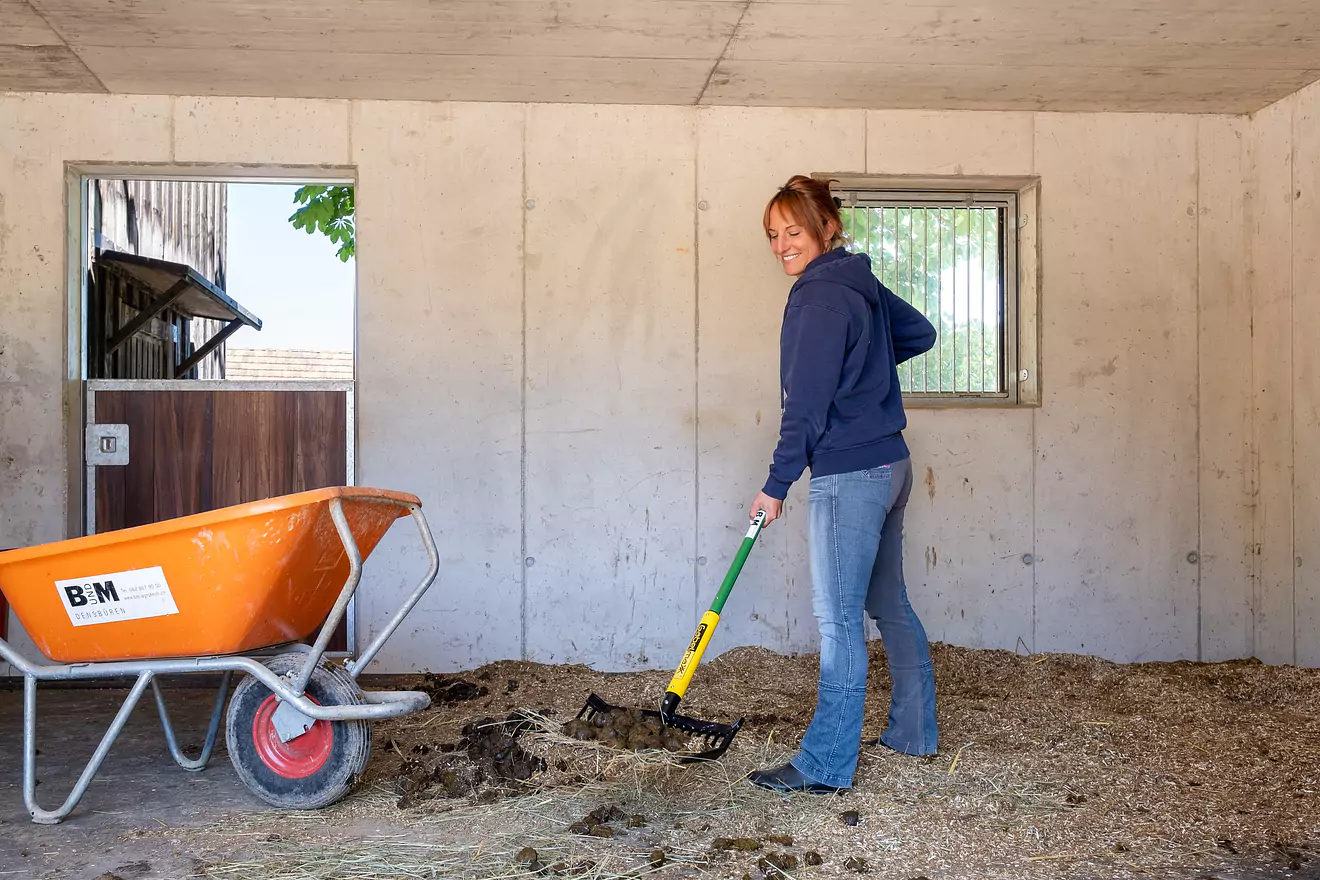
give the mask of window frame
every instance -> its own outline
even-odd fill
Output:
[[[811,177],[829,181],[832,191],[844,207],[995,207],[1005,209],[1001,279],[1003,316],[1000,329],[1002,392],[903,392],[904,406],[911,408],[1011,408],[1040,405],[1039,354],[1039,289],[1038,231],[1039,179],[1032,177],[908,177],[816,173]]]

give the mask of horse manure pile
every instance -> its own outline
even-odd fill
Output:
[[[563,727],[563,736],[582,741],[594,741],[616,749],[636,751],[648,749],[656,749],[674,752],[682,752],[689,746],[690,736],[676,729],[663,726],[658,718],[644,714],[641,709],[619,709],[608,712],[599,712],[589,719],[581,718],[568,721]]]
[[[436,746],[434,750],[441,754],[435,760],[427,760],[421,756],[404,759],[395,780],[395,786],[400,796],[398,806],[403,809],[437,797],[456,798],[477,795],[487,781],[498,787],[527,780],[546,769],[545,760],[523,749],[516,739],[529,723],[521,713],[514,713],[505,719],[479,718],[462,727],[461,738],[457,744]],[[432,749],[414,749],[415,754],[424,755]]]

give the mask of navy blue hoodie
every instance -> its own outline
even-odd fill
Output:
[[[785,307],[781,335],[782,418],[779,441],[763,492],[780,500],[808,466],[815,477],[867,469],[900,460],[909,454],[901,432],[906,426],[896,366],[933,348],[937,332],[926,317],[879,282],[873,274],[869,257],[837,248],[815,258],[793,284]]]

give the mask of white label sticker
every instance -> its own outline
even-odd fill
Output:
[[[764,511],[758,511],[756,518],[753,519],[745,538],[755,538],[764,521],[765,517]]]
[[[57,590],[73,625],[79,626],[173,615],[179,613],[161,566],[75,579],[56,581]]]

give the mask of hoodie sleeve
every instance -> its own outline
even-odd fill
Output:
[[[934,346],[936,339],[936,330],[929,320],[917,309],[888,289],[884,288],[888,303],[895,362],[901,364],[928,351]]]
[[[780,437],[763,491],[772,498],[785,499],[790,485],[799,478],[807,466],[809,455],[819,441],[825,429],[828,414],[837,390],[845,354],[850,318],[845,314],[814,303],[788,309],[784,319],[782,353],[785,381]]]

